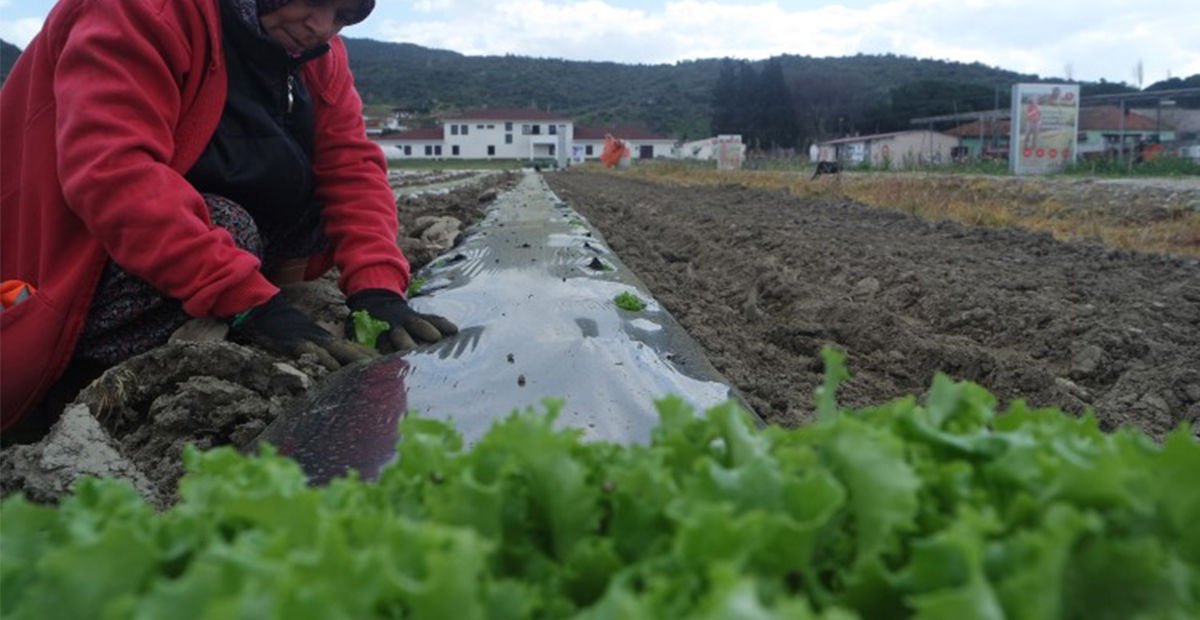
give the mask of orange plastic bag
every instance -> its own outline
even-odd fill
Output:
[[[610,134],[606,134],[605,139],[605,144],[600,157],[601,161],[606,167],[611,168],[618,166],[622,160],[630,157],[630,151],[627,145]]]

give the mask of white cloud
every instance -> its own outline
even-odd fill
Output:
[[[988,64],[1028,73],[1060,76],[1069,63],[1076,79],[1130,81],[1132,66],[1140,59],[1145,62],[1147,81],[1200,73],[1200,37],[1195,37],[1195,24],[1200,23],[1200,3],[1188,0],[1131,3],[1124,0],[1063,1],[1027,0],[889,0],[861,8],[833,4],[809,9],[788,9],[782,2],[766,1],[753,4],[731,4],[716,0],[673,0],[655,8],[627,9],[602,0],[531,1],[419,0],[413,6],[427,9],[423,18],[414,21],[378,20],[373,36],[473,54],[515,54],[583,60],[609,60],[621,62],[663,62],[725,55],[755,59],[783,53],[824,56],[864,53],[890,53]]]
[[[22,18],[14,20],[0,20],[0,38],[22,49],[24,49],[33,38],[41,29],[43,22],[43,18]]]
[[[412,5],[414,11],[420,13],[430,13],[450,10],[454,8],[455,4],[454,0],[415,0]]]
[[[622,7],[609,0],[415,0],[407,3],[409,20],[388,19],[400,2],[380,0],[375,16],[348,34],[413,43],[475,55],[514,54],[582,60],[652,63],[726,56],[757,59],[784,53],[817,56],[838,56],[859,53],[888,53],[986,64],[1046,76],[1062,76],[1068,64],[1075,78],[1133,82],[1133,66],[1140,60],[1144,62],[1146,82],[1200,73],[1200,41],[1194,24],[1200,23],[1200,1],[1180,0],[880,0],[869,5],[772,0],[671,0],[641,3],[635,8]],[[41,28],[42,18],[0,19],[0,38],[24,48]],[[12,7],[12,0],[0,0],[0,8]]]

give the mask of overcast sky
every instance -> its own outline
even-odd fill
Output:
[[[886,53],[987,64],[1046,77],[1071,75],[1077,79],[1136,83],[1134,66],[1142,60],[1146,85],[1170,76],[1183,77],[1200,72],[1200,0],[841,0],[786,0],[767,2],[751,0],[665,1],[599,0],[380,0],[370,19],[345,31],[347,36],[411,43],[473,55],[505,54],[632,63],[655,63],[724,56],[759,59],[783,53],[822,56]],[[54,0],[0,0],[0,38],[24,48],[40,27]]]

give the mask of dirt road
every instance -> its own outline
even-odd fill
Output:
[[[819,349],[830,342],[848,351],[854,380],[842,390],[842,402],[860,406],[927,389],[935,370],[975,381],[991,389],[1004,403],[1021,397],[1034,405],[1055,405],[1076,413],[1092,406],[1106,429],[1132,423],[1158,436],[1185,420],[1200,421],[1200,261],[1131,253],[1094,244],[1061,243],[1047,235],[1015,229],[970,228],[829,199],[809,199],[733,186],[714,188],[671,186],[605,174],[574,171],[547,175],[551,187],[602,231],[612,247],[707,351],[712,361],[768,420],[795,425],[811,415],[811,395],[820,378]]]

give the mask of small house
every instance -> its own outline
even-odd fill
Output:
[[[943,133],[925,130],[911,130],[871,135],[849,137],[818,143],[818,157],[820,161],[837,161],[847,166],[867,165],[874,168],[901,169],[952,162],[958,143],[957,138]]]

